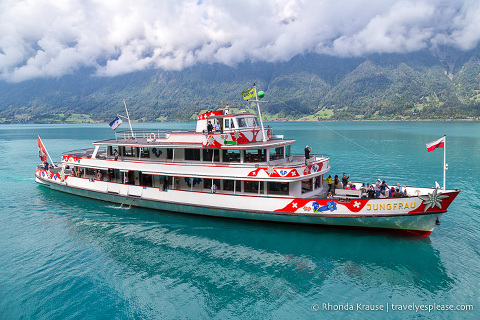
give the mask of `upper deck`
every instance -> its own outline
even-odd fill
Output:
[[[123,171],[136,170],[143,172],[157,172],[166,175],[176,175],[185,174],[198,177],[223,177],[257,179],[297,180],[307,176],[317,176],[329,171],[329,157],[324,155],[313,156],[306,162],[304,156],[291,155],[291,144],[296,141],[292,139],[284,139],[283,135],[274,135],[271,127],[260,128],[254,114],[245,113],[225,114],[221,111],[202,114],[198,117],[196,130],[182,131],[168,131],[152,130],[115,132],[115,138],[94,142],[95,150],[70,151],[62,155],[64,162],[74,162],[86,167],[100,169],[106,167]],[[208,121],[215,122],[216,126],[208,125]]]

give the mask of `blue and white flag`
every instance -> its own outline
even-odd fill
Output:
[[[122,122],[122,120],[117,116],[114,121],[113,121],[109,124],[112,129],[115,130]]]

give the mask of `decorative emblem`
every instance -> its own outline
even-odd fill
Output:
[[[280,170],[279,172],[281,176],[285,176],[288,172],[285,170]]]
[[[273,174],[275,171],[273,167],[274,166],[269,166],[267,170],[267,172],[269,175],[269,176]]]
[[[354,202],[353,207],[357,208],[357,210],[360,206],[362,204],[358,201],[355,201],[355,204]]]
[[[327,203],[327,204],[323,206],[319,206],[321,205],[317,202],[314,202],[312,205],[315,213],[316,212],[328,211],[332,212],[336,210],[337,210],[337,203],[332,200],[328,202]]]
[[[447,198],[449,197],[441,194],[443,193],[437,193],[437,189],[435,189],[432,194],[425,195],[421,196],[419,196],[419,199],[423,200],[425,205],[425,207],[424,212],[425,212],[430,208],[438,207],[438,208],[442,209],[441,203],[443,198]]]
[[[215,139],[211,136],[210,135],[207,139],[207,145],[214,145]]]
[[[163,153],[161,149],[153,148],[152,151],[152,152],[158,159],[162,154]]]
[[[313,172],[317,172],[319,168],[320,167],[316,164],[314,164],[311,168],[311,169]]]
[[[235,131],[234,136],[236,139],[237,140],[238,140],[240,136],[240,132],[239,131]]]

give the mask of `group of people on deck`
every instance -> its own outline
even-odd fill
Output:
[[[389,187],[385,181],[380,181],[382,180],[378,178],[376,183],[371,185],[367,188],[365,184],[363,184],[361,190],[367,193],[368,198],[378,198],[382,197],[391,198],[403,197],[407,196],[405,186],[398,183],[396,187]],[[327,198],[333,198],[333,193],[334,195],[336,189],[357,190],[356,185],[349,181],[349,176],[344,172],[341,181],[337,174],[333,180],[330,174],[326,179],[326,183],[328,187],[328,191]]]
[[[208,121],[207,129],[208,133],[216,132],[220,132],[221,131],[221,127],[218,119],[216,119],[215,124],[216,125],[212,125],[211,121]]]

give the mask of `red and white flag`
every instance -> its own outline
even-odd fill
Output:
[[[38,135],[38,146],[39,156],[42,162],[47,160],[47,153],[42,141],[40,137]]]
[[[445,137],[443,137],[437,140],[426,144],[427,150],[429,153],[437,148],[444,148],[445,146]]]

